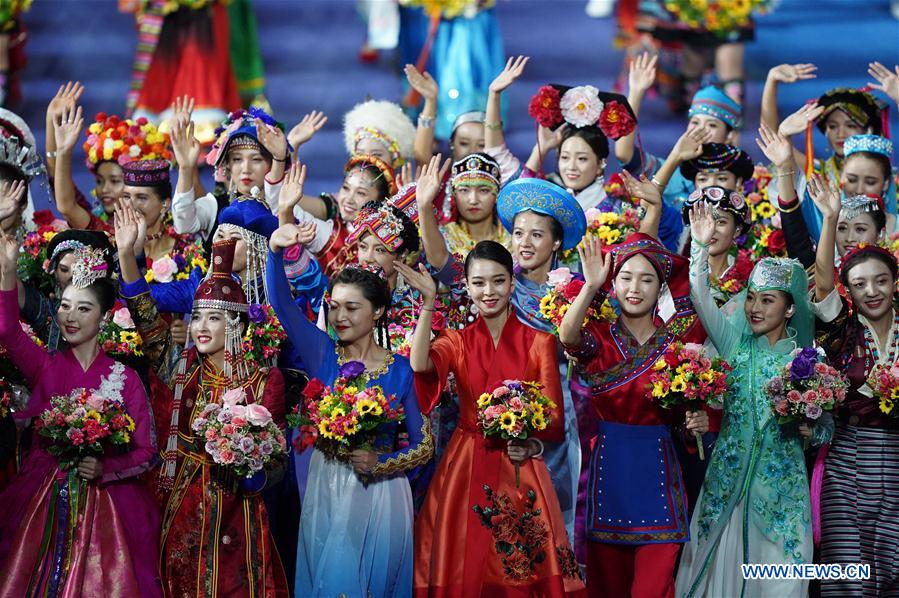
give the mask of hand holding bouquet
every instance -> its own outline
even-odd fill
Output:
[[[728,363],[719,357],[709,358],[704,346],[693,343],[674,342],[668,347],[662,356],[653,366],[653,371],[650,375],[649,398],[664,408],[669,409],[685,405],[688,411],[698,411],[706,404],[720,408],[722,397],[726,391],[727,374],[732,368]],[[695,433],[700,459],[704,461],[704,451],[701,434],[696,430]]]
[[[865,385],[869,388],[874,399],[878,401],[879,411],[885,415],[895,418],[899,416],[899,409],[896,408],[896,403],[899,402],[899,363],[894,363],[892,366],[878,365],[873,368]],[[862,393],[865,390],[863,386]]]
[[[286,441],[283,434],[273,420],[271,414],[265,406],[255,403],[247,403],[246,391],[242,388],[227,391],[223,396],[222,403],[210,403],[206,405],[192,423],[192,429],[197,435],[198,439],[205,439],[205,450],[215,463],[230,468],[238,477],[249,478],[261,470],[274,459],[286,453]]]
[[[794,350],[791,355],[793,359],[776,375],[769,380],[766,386],[767,393],[772,403],[772,408],[777,421],[782,424],[792,422],[805,423],[812,425],[820,418],[824,411],[833,411],[845,398],[847,384],[839,372],[832,367],[819,361],[824,353],[812,347]]]
[[[524,440],[534,433],[546,429],[551,421],[549,411],[556,408],[556,404],[542,392],[542,384],[516,380],[505,380],[490,391],[482,394],[477,401],[478,413],[478,424],[485,437],[497,436],[505,440]],[[516,488],[520,485],[519,463],[515,462]]]

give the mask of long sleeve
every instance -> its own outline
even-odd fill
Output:
[[[285,273],[289,281],[295,301],[301,310],[316,314],[320,311],[322,299],[329,283],[328,277],[323,272],[318,262],[304,246],[295,246],[286,250],[282,256],[285,266]],[[299,253],[294,249],[300,247]]]
[[[140,333],[143,341],[143,351],[150,365],[167,384],[170,380],[172,373],[169,366],[174,360],[170,359],[174,346],[168,327],[160,315],[157,305],[151,295],[148,283],[143,279],[139,279],[128,286],[129,293],[125,293],[123,288],[121,294],[126,301],[128,308],[136,327]]]
[[[192,312],[193,298],[196,291],[203,279],[203,273],[196,267],[188,279],[172,281],[165,283],[156,283],[149,286],[149,292],[156,304],[158,311],[165,313],[175,313],[186,314]],[[146,284],[142,279],[131,283],[121,282],[121,292],[124,297],[133,297],[145,292]]]
[[[730,356],[739,342],[740,334],[725,317],[716,304],[710,290],[709,283],[708,249],[702,247],[694,241],[691,245],[690,276],[690,297],[696,312],[702,324],[721,356],[726,359]]]
[[[496,160],[500,168],[501,176],[501,184],[503,185],[521,176],[522,170],[522,166],[520,160],[512,154],[507,145],[505,144],[497,147],[485,148],[484,152]]]
[[[548,413],[549,425],[544,431],[536,432],[533,436],[543,441],[554,442],[562,442],[565,438],[565,429],[564,400],[560,378],[558,360],[556,354],[556,339],[552,335],[540,333],[535,339],[532,349],[532,355],[537,359],[539,371],[537,382],[542,384],[544,394],[555,403],[556,407]]]
[[[104,456],[103,461],[103,472],[100,482],[104,484],[136,476],[150,469],[156,463],[157,451],[156,438],[150,404],[144,387],[136,374],[130,370],[126,372],[125,386],[123,393],[126,409],[134,421],[135,425],[128,452]]]
[[[270,304],[275,311],[293,347],[309,374],[323,379],[322,370],[335,359],[325,359],[334,355],[334,343],[327,334],[312,324],[292,297],[289,284],[284,271],[283,253],[269,251],[266,277]]]
[[[461,336],[456,330],[446,329],[430,344],[429,356],[434,365],[434,371],[414,374],[415,390],[421,411],[427,415],[434,409],[439,402],[446,383],[448,372],[459,372],[460,359],[464,358],[464,349]]]
[[[23,331],[19,322],[18,291],[14,289],[9,291],[0,291],[0,343],[8,352],[13,362],[19,369],[25,377],[31,388],[45,375],[50,363],[50,357],[47,351],[35,344],[29,336]]]
[[[430,460],[434,452],[434,444],[431,432],[429,419],[422,417],[419,407],[411,375],[404,378],[406,390],[400,399],[405,413],[405,423],[409,438],[409,445],[402,449],[388,453],[378,454],[378,462],[372,470],[373,475],[389,475],[424,465]]]
[[[809,231],[799,205],[798,195],[796,200],[789,205],[778,203],[773,205],[784,206],[780,210],[781,224],[785,239],[788,256],[799,260],[806,270],[812,271],[816,259],[815,244],[809,235]],[[775,184],[773,178],[768,187],[770,193]],[[779,198],[774,200],[779,202]]]
[[[173,194],[171,210],[175,231],[180,234],[201,233],[204,239],[210,236],[215,228],[218,205],[211,193],[197,199],[193,187],[187,192]]]
[[[278,209],[280,192],[283,185],[284,178],[283,175],[280,181],[273,183],[270,182],[266,179],[264,183],[264,193],[266,202],[274,214],[277,214]]]
[[[319,253],[327,244],[330,239],[335,227],[333,220],[321,220],[310,214],[306,211],[298,204],[294,209],[294,216],[298,223],[313,222],[316,226],[316,231],[315,238],[308,245],[308,250],[315,254]]]

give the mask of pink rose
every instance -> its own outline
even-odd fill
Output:
[[[207,428],[206,432],[205,433],[205,439],[208,441],[212,441],[217,439],[218,437],[217,432],[215,428]]]
[[[268,409],[262,405],[253,403],[247,407],[247,419],[252,425],[262,426],[266,425],[272,421],[272,416]]]
[[[245,402],[246,396],[246,391],[242,388],[237,388],[235,389],[231,389],[224,393],[222,401],[223,400],[224,405],[231,406]]]
[[[236,429],[234,425],[229,423],[222,426],[221,431],[222,435],[228,436],[233,435],[236,430]]]
[[[510,393],[509,387],[501,386],[493,390],[493,393],[492,393],[495,398],[500,398]]]
[[[510,408],[515,411],[522,411],[524,408],[524,404],[519,397],[513,397],[509,402]]]
[[[809,405],[814,404],[818,402],[819,396],[817,392],[813,390],[810,390],[803,394],[803,402]]]
[[[788,409],[786,400],[778,400],[775,406],[775,410],[779,415],[784,416],[788,415]]]
[[[590,223],[599,218],[603,212],[595,207],[592,207],[585,211],[585,217],[587,222]]]
[[[802,401],[802,396],[797,390],[792,390],[787,393],[787,400],[793,403],[798,403]]]
[[[547,281],[548,285],[555,287],[561,285],[563,286],[568,284],[572,278],[572,274],[569,268],[565,267],[561,267],[549,272]]]
[[[220,452],[219,458],[219,462],[226,465],[233,463],[235,456],[234,452],[229,449],[225,449]]]
[[[153,261],[151,269],[155,280],[162,283],[171,282],[178,269],[176,262],[171,258],[166,256]]]
[[[99,411],[104,408],[106,402],[104,398],[95,394],[91,394],[86,403],[87,407]]]
[[[500,417],[505,411],[505,407],[498,405],[494,405],[485,409],[484,414],[486,418],[491,419],[496,419]]]
[[[131,316],[128,308],[122,308],[115,312],[113,316],[113,322],[120,327],[124,329],[134,329],[135,325]]]
[[[247,415],[247,406],[239,404],[229,405],[229,409],[232,414],[232,425],[240,425],[234,420],[238,418],[245,420]]]
[[[232,421],[233,425],[239,428],[247,425],[247,420],[244,416],[236,417],[238,416],[234,417]]]

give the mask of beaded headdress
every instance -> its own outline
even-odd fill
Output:
[[[35,148],[36,146],[34,138],[27,124],[16,114],[8,110],[0,108],[0,164],[9,165],[29,180],[46,172],[45,166]]]
[[[400,249],[403,243],[402,235],[406,226],[400,214],[405,214],[413,226],[418,223],[418,212],[416,200],[416,185],[412,183],[403,187],[398,193],[384,202],[363,208],[358,214],[355,220],[353,232],[347,237],[347,244],[355,243],[364,233],[369,232],[375,236],[394,253]]]
[[[688,119],[698,114],[710,116],[723,122],[731,128],[736,129],[741,126],[741,105],[715,85],[709,85],[697,91],[692,100],[688,113]]]
[[[754,165],[751,157],[740,148],[726,144],[712,143],[707,143],[702,145],[702,154],[696,158],[684,162],[680,167],[680,172],[685,179],[693,181],[698,173],[717,172],[725,171],[732,172],[737,178],[747,181],[752,178],[754,171]]]
[[[99,280],[109,276],[109,265],[107,261],[105,250],[88,246],[84,246],[76,250],[75,255],[75,259],[71,271],[72,272],[71,283],[74,287],[81,289],[87,288]]]
[[[343,128],[345,145],[348,154],[355,155],[357,143],[362,139],[367,138],[375,139],[386,147],[390,153],[393,168],[398,168],[413,157],[415,127],[399,105],[388,101],[369,100],[358,104],[345,115]]]
[[[561,250],[567,250],[576,247],[586,232],[586,219],[583,210],[575,197],[566,190],[548,181],[537,178],[518,178],[505,185],[499,193],[496,206],[499,218],[504,227],[511,233],[514,226],[515,217],[521,212],[528,211],[551,217],[558,222],[562,229],[563,235]]]
[[[497,162],[490,156],[485,153],[478,152],[469,155],[453,163],[451,171],[451,184],[453,188],[464,186],[488,186],[498,191],[500,184],[500,168]]]
[[[45,269],[50,275],[54,272],[62,255],[69,251],[76,251],[86,247],[91,247],[107,252],[106,255],[113,255],[112,247],[106,234],[99,231],[69,229],[56,234],[47,245],[47,254],[48,258],[45,264]]]
[[[394,169],[388,164],[376,157],[367,155],[358,155],[350,157],[344,168],[345,175],[355,168],[359,168],[366,170],[371,169],[377,173],[374,180],[382,178],[387,182],[389,195],[394,195],[398,192],[396,177]]]
[[[142,187],[155,185],[170,182],[170,163],[164,160],[140,160],[127,163],[122,165],[124,184],[130,186]]]
[[[750,291],[755,292],[776,291],[783,292],[791,298],[794,310],[789,320],[789,329],[796,334],[793,339],[797,346],[810,346],[814,341],[814,316],[808,295],[808,275],[801,263],[797,259],[764,257],[756,264],[749,278],[749,285],[729,301],[736,307],[729,318],[734,327],[743,333],[752,334],[751,323],[747,320],[744,306]]]
[[[845,140],[843,149],[845,158],[857,152],[867,152],[882,155],[891,160],[892,159],[893,145],[891,140],[879,135],[869,134],[863,135],[853,135]]]
[[[219,127],[215,131],[215,141],[206,159],[206,163],[220,169],[230,149],[255,149],[266,154],[269,154],[258,141],[257,132],[257,119],[266,125],[285,131],[284,125],[276,120],[261,108],[253,106],[249,110],[239,109],[229,114]],[[288,145],[287,150],[289,154],[293,149]]]
[[[786,293],[790,293],[793,281],[793,271],[798,262],[791,258],[778,258],[766,257],[759,261],[753,270],[749,282],[750,288],[757,291],[779,290]]]
[[[885,208],[884,201],[882,197],[874,195],[856,195],[854,196],[841,198],[841,211],[846,220],[852,220],[863,214],[877,211],[884,212]]]
[[[749,208],[744,196],[738,191],[730,191],[718,186],[712,186],[702,189],[695,189],[684,203],[682,207],[682,219],[685,225],[689,223],[689,213],[698,201],[705,201],[715,210],[727,211],[735,216],[738,226],[738,234],[742,234],[748,231],[751,224],[749,218]]]
[[[157,127],[142,117],[135,120],[122,119],[114,115],[108,115],[101,112],[96,115],[96,120],[88,127],[86,140],[83,146],[86,156],[86,165],[92,172],[102,161],[111,161],[123,164],[140,160],[163,160],[172,161],[173,157],[169,135],[158,131]]]
[[[243,292],[252,304],[262,304],[267,302],[266,270],[268,243],[272,234],[278,227],[278,221],[264,202],[251,196],[239,197],[219,213],[218,230],[228,233],[237,232],[244,241],[247,253],[246,268],[242,281]]]

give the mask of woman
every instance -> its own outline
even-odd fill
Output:
[[[380,274],[358,267],[346,267],[331,280],[328,321],[337,333],[337,342],[315,327],[294,304],[284,271],[283,250],[301,241],[303,232],[296,224],[286,224],[273,234],[270,244],[268,279],[272,305],[303,362],[309,365],[307,372],[329,387],[345,375],[347,364],[361,365],[366,387],[379,386],[395,408],[402,408],[409,444],[403,449],[396,445],[398,426],[394,424],[379,426],[372,447],[344,451],[319,440],[312,457],[301,518],[295,590],[298,595],[409,596],[412,580],[412,495],[405,471],[425,464],[434,453],[429,423],[419,412],[408,360],[377,345],[374,328],[383,326],[385,314],[390,309],[390,294]]]
[[[711,207],[701,202],[691,210],[691,298],[702,323],[718,351],[733,367],[728,384],[732,392],[724,398],[724,416],[722,426],[691,524],[691,541],[685,548],[677,578],[677,596],[735,595],[800,596],[807,592],[807,580],[745,580],[739,567],[745,563],[805,564],[813,562],[808,481],[802,447],[802,437],[810,438],[815,446],[826,442],[832,432],[831,419],[822,417],[813,427],[801,423],[798,431],[778,426],[764,386],[792,360],[792,350],[813,346],[813,317],[807,297],[808,282],[804,269],[796,260],[764,257],[754,269],[747,289],[734,300],[743,307],[727,317],[716,305],[708,288],[709,244],[716,231]]]
[[[693,412],[667,411],[652,401],[646,391],[652,367],[673,342],[701,342],[705,336],[686,297],[686,260],[665,250],[658,241],[642,233],[635,233],[603,257],[598,237],[587,238],[579,249],[585,282],[559,327],[559,337],[569,355],[578,360],[580,377],[589,386],[594,410],[600,420],[589,469],[587,505],[587,577],[590,596],[671,596],[675,565],[680,545],[688,540],[686,497],[680,468],[672,440],[672,426],[684,421],[688,432],[707,432],[709,416],[703,411]],[[583,325],[590,304],[600,304],[614,290],[621,310],[615,322],[599,321]],[[656,459],[664,461],[659,469]]]
[[[194,125],[189,118],[175,118],[172,129],[172,146],[180,170],[171,208],[175,231],[181,234],[200,234],[207,240],[214,233],[218,213],[237,196],[248,196],[263,199],[273,211],[276,207],[287,161],[292,150],[288,143],[282,125],[274,120],[272,116],[258,108],[231,112],[216,131],[216,140],[206,158],[207,163],[215,168],[217,176],[227,183],[227,199],[218,200],[212,193],[198,197],[195,188],[199,183],[195,167],[199,158],[200,144],[194,133]]]
[[[849,385],[846,399],[836,415],[837,424],[829,450],[819,458],[816,471],[823,462],[823,483],[820,488],[821,562],[844,564],[864,562],[871,565],[871,577],[866,580],[840,581],[821,581],[821,596],[843,596],[851,594],[890,595],[899,585],[899,569],[894,558],[897,551],[897,518],[893,500],[899,489],[892,463],[899,457],[899,419],[883,413],[867,385],[873,369],[878,366],[892,367],[899,358],[899,328],[895,289],[897,270],[895,257],[880,247],[860,245],[843,256],[839,279],[846,290],[846,298],[835,292],[833,241],[840,211],[839,190],[819,176],[813,176],[809,183],[809,190],[823,216],[823,228],[816,266],[816,314],[818,318],[818,340],[832,362],[847,378]]]
[[[495,241],[481,241],[468,255],[464,264],[467,289],[480,314],[474,324],[460,331],[447,330],[431,343],[430,332],[437,286],[422,266],[417,274],[405,268],[406,278],[426,297],[412,340],[411,361],[420,403],[430,412],[438,400],[451,371],[455,376],[459,394],[460,422],[434,478],[416,525],[414,596],[426,596],[441,593],[471,596],[510,592],[551,596],[584,595],[584,588],[545,463],[540,458],[543,440],[558,442],[563,439],[564,417],[554,337],[524,325],[512,312],[510,303],[514,285],[512,256]],[[523,441],[504,441],[484,437],[477,425],[477,398],[504,378],[536,382],[543,386],[543,392],[556,404],[548,415],[549,427]],[[473,508],[490,508],[492,502],[509,518],[490,526]],[[526,531],[519,536],[519,517],[527,520]],[[504,541],[515,543],[508,552],[500,550]],[[515,464],[520,470],[520,487],[516,486]]]
[[[170,427],[162,432],[166,441],[159,483],[164,503],[160,558],[163,587],[167,595],[236,595],[287,596],[287,583],[272,536],[265,504],[259,493],[268,482],[269,473],[276,480],[280,474],[281,464],[238,482],[229,469],[215,464],[205,450],[203,439],[196,437],[192,427],[194,419],[207,403],[221,403],[228,389],[244,390],[247,404],[258,403],[268,409],[277,425],[284,426],[284,379],[278,368],[261,368],[247,373],[237,357],[246,325],[249,306],[244,293],[231,274],[236,241],[229,239],[213,244],[211,273],[196,291],[189,331],[194,345],[182,353],[175,372],[170,371],[172,339],[139,272],[134,252],[138,234],[138,214],[124,206],[116,215],[116,238],[122,281],[138,294],[126,297],[130,312],[143,339],[143,349],[153,367],[174,389],[174,400],[165,410]]]
[[[369,100],[356,105],[344,116],[343,131],[345,146],[348,156],[370,156],[376,158],[398,170],[413,158],[415,131],[414,127],[399,105],[388,101]]]
[[[345,166],[343,183],[336,197],[311,198],[303,194],[307,167],[298,163],[289,170],[280,193],[278,213],[280,225],[295,223],[315,223],[315,238],[306,246],[317,259],[325,276],[332,276],[349,264],[355,262],[351,245],[347,240],[353,228],[353,224],[363,206],[369,202],[382,202],[399,191],[393,169],[388,164],[373,156],[362,155],[352,157]],[[321,205],[317,211],[311,203],[316,202]],[[313,210],[319,212],[318,216],[313,214]]]
[[[3,571],[2,596],[48,595],[61,596],[108,595],[161,596],[157,560],[159,511],[139,475],[151,468],[156,460],[156,443],[149,403],[138,374],[102,353],[96,338],[115,301],[115,290],[106,273],[112,267],[111,256],[93,248],[76,251],[71,282],[63,292],[57,316],[68,348],[52,354],[34,343],[19,325],[15,275],[19,244],[8,235],[3,239],[0,259],[0,341],[33,390],[26,409],[14,415],[24,423],[50,407],[51,398],[84,389],[123,404],[134,425],[129,445],[121,450],[108,449],[101,457],[84,457],[68,472],[59,469],[57,459],[51,456],[44,438],[36,431],[17,478],[2,495],[0,558]],[[78,517],[71,514],[73,497],[79,497]]]
[[[84,146],[87,167],[95,177],[96,185],[92,193],[99,203],[93,209],[75,185],[72,175],[72,162],[75,147],[84,125],[81,107],[76,105],[74,99],[70,99],[67,106],[53,110],[56,114],[52,129],[56,150],[47,154],[55,161],[53,175],[54,195],[57,208],[71,228],[103,231],[111,234],[113,230],[111,221],[116,206],[122,195],[124,185],[123,164],[144,160],[172,160],[169,135],[161,133],[145,119],[125,120],[99,112],[95,122],[89,126]]]

